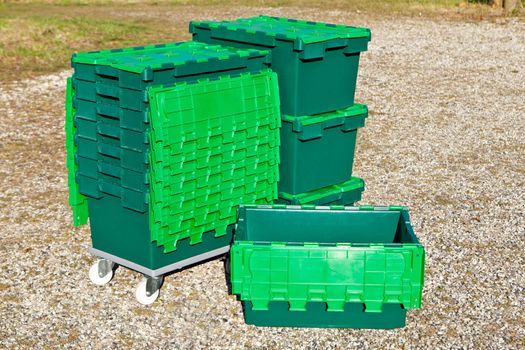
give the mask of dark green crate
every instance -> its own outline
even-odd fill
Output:
[[[253,310],[251,302],[247,301],[242,303],[246,323],[259,326],[282,327],[311,327],[334,328],[355,328],[378,329],[389,329],[405,327],[406,311],[400,304],[385,304],[381,313],[368,313],[364,312],[364,306],[360,303],[349,303],[345,304],[344,311],[336,313],[326,311],[326,304],[322,302],[311,302],[306,304],[306,311],[289,311],[289,303],[285,302],[271,302],[267,311]]]
[[[397,206],[382,207],[364,206],[355,207],[306,205],[300,206],[270,205],[245,205],[238,209],[238,220],[230,252],[230,276],[233,294],[238,294],[241,301],[245,302],[245,315],[247,322],[257,325],[374,328],[394,328],[404,326],[405,310],[420,308],[424,281],[425,249],[419,242],[411,225],[408,209]]]
[[[346,109],[314,116],[294,117],[284,115],[282,119],[280,156],[281,155],[279,192],[283,192],[295,195],[315,190],[346,181],[352,174],[354,155],[357,133],[357,129],[364,126],[368,111],[365,105],[356,104]]]
[[[113,196],[105,196],[99,199],[88,198],[88,202],[90,217],[91,234],[93,247],[99,255],[106,256],[111,255],[119,259],[109,259],[118,262],[125,259],[125,266],[134,268],[133,264],[138,265],[137,269],[143,268],[153,270],[169,268],[173,264],[190,259],[183,266],[191,265],[191,258],[223,248],[227,250],[232,238],[233,224],[228,227],[226,235],[215,237],[213,231],[204,233],[202,237],[202,242],[191,245],[189,239],[183,239],[178,242],[176,251],[165,253],[164,248],[151,241],[148,212],[142,213],[122,207],[120,199]]]
[[[306,204],[321,205],[343,205],[347,206],[352,205],[356,202],[361,200],[362,193],[365,188],[365,184],[363,180],[353,176],[351,179],[339,184],[329,186],[316,190],[298,194],[292,194],[284,192],[279,192],[279,198],[274,202],[279,204],[300,205]]]
[[[294,20],[282,18],[260,16],[251,18],[243,18],[231,21],[212,22],[214,21],[191,22],[189,29],[195,41],[241,48],[254,48],[271,50],[271,68],[278,73],[282,113],[296,116],[317,114],[332,111],[352,105],[354,100],[360,52],[366,51],[371,36],[369,29]]]

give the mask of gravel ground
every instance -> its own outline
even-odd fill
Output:
[[[363,202],[374,204],[401,204],[410,206],[415,230],[427,250],[426,282],[422,309],[409,311],[406,328],[398,330],[297,329],[261,328],[244,325],[240,302],[228,295],[221,261],[213,261],[167,277],[159,299],[151,308],[138,305],[133,294],[140,274],[120,268],[111,284],[99,288],[90,283],[86,272],[95,259],[89,253],[89,227],[73,228],[67,200],[63,121],[63,101],[66,72],[0,86],[0,270],[0,348],[151,348],[310,348],[492,348],[525,349],[525,278],[523,273],[525,233],[525,33],[523,22],[489,23],[442,22],[420,19],[367,18],[354,13],[276,8],[268,13],[369,26],[374,32],[369,51],[362,56],[357,101],[369,104],[370,116],[359,137],[355,172],[368,182]],[[190,18],[213,18],[221,15],[189,8],[186,15],[173,13],[174,21],[186,22]],[[229,16],[264,12],[255,8],[236,8]]]

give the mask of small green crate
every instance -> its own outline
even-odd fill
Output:
[[[366,105],[356,104],[351,107],[333,112],[313,116],[293,117],[284,115],[282,119],[281,136],[281,155],[279,192],[285,192],[293,195],[312,191],[343,182],[351,177],[353,165],[357,133],[357,129],[364,126],[368,111]]]
[[[239,295],[244,304],[246,323],[265,326],[349,327],[356,328],[392,328],[404,326],[406,309],[420,308],[424,277],[425,250],[416,237],[410,222],[408,210],[402,207],[385,207],[303,206],[268,205],[264,206],[240,206],[238,213],[238,220],[230,252],[232,293]]]
[[[278,204],[299,205],[309,204],[318,205],[343,205],[348,206],[352,205],[356,202],[361,200],[362,193],[365,189],[365,182],[361,179],[353,176],[351,179],[339,184],[329,186],[316,190],[298,194],[292,194],[284,192],[279,192],[279,198],[274,202]]]
[[[230,21],[191,21],[189,28],[194,41],[244,48],[254,48],[271,50],[271,68],[278,73],[281,98],[281,110],[283,114],[297,116],[324,113],[347,107],[353,104],[355,92],[360,53],[367,50],[371,35],[369,29],[264,16],[249,18],[242,18]]]

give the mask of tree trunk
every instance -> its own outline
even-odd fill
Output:
[[[511,12],[515,10],[519,10],[523,9],[523,4],[522,6],[521,0],[503,0],[503,6],[506,12]]]

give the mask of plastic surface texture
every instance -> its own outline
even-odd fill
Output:
[[[276,205],[272,206],[243,206],[239,209],[237,226],[231,252],[231,271],[232,293],[240,295],[241,300],[250,302],[252,311],[269,311],[270,302],[288,302],[290,312],[304,312],[304,317],[323,328],[323,323],[307,311],[307,302],[326,302],[326,313],[345,313],[345,304],[358,303],[364,305],[364,313],[381,313],[385,304],[399,304],[406,310],[420,307],[423,286],[425,251],[414,234],[407,210],[401,207],[351,207],[335,206],[329,207]]]
[[[66,110],[65,123],[66,145],[66,164],[68,172],[69,204],[72,208],[73,222],[74,226],[78,226],[86,224],[88,219],[88,210],[87,199],[79,191],[78,184],[75,178],[77,167],[75,159],[77,148],[74,142],[74,138],[77,131],[74,125],[73,118],[75,112],[72,101],[74,92],[72,88],[72,82],[71,78],[67,78],[66,95],[66,101],[65,106]]]
[[[371,35],[368,29],[272,17],[261,16],[250,18],[242,18],[231,21],[212,22],[214,21],[191,22],[189,27],[195,41],[242,48],[265,49],[271,50],[271,68],[278,73],[281,98],[281,113],[294,116],[311,115],[333,111],[350,106],[354,103],[354,99],[360,52],[366,51]]]
[[[305,204],[324,205],[343,205],[347,206],[352,205],[356,202],[361,200],[361,195],[365,188],[365,184],[363,180],[353,176],[351,179],[339,184],[329,186],[313,191],[296,194],[292,194],[285,192],[279,192],[279,198],[274,202],[280,204],[301,205]]]
[[[342,183],[351,177],[353,165],[357,133],[357,129],[364,127],[368,112],[366,105],[356,104],[348,108],[320,115],[295,117],[284,115],[282,119],[281,140],[280,156],[281,155],[279,191],[294,195],[317,190],[332,185]]]
[[[203,233],[214,229],[216,236],[225,235],[228,225],[235,223],[237,206],[243,203],[271,203],[277,196],[279,153],[279,129],[280,123],[279,100],[276,74],[268,70],[260,73],[246,73],[233,77],[226,76],[211,80],[203,80],[193,84],[180,83],[172,87],[154,87],[149,89],[151,108],[149,195],[149,204],[151,239],[168,252],[177,249],[177,241],[186,238],[193,244],[201,242]]]

